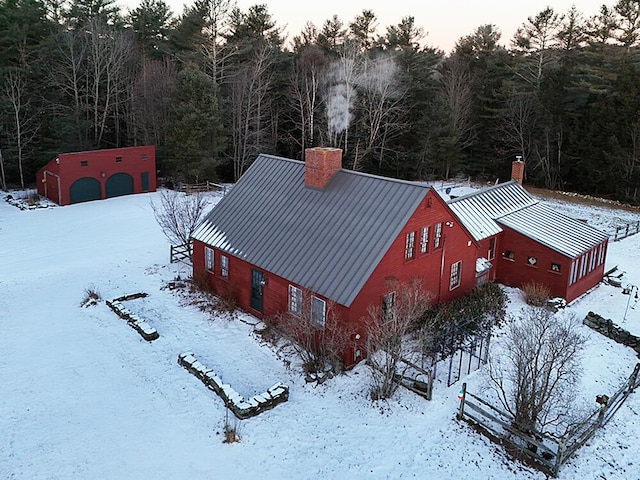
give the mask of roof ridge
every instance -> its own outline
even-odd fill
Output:
[[[468,193],[459,197],[457,197],[446,202],[449,204],[453,203],[484,194],[490,192],[501,189],[511,186],[515,183],[519,183],[517,181],[512,179],[512,180],[481,189],[477,191]],[[522,187],[522,189],[531,200],[535,200],[527,190]],[[539,201],[538,199],[534,203]]]
[[[354,175],[361,176],[378,180],[403,184],[421,188],[428,190],[428,189],[433,188],[431,185],[423,184],[413,181],[367,173],[353,170],[343,167],[338,170],[338,172],[342,172],[349,175]],[[275,155],[261,153],[258,158],[262,157],[304,165],[306,163],[302,160],[292,159]]]

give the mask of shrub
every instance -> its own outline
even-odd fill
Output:
[[[524,295],[526,303],[531,306],[540,307],[545,306],[547,301],[550,297],[551,293],[549,287],[544,284],[537,282],[532,281],[527,283],[522,286],[522,291]]]
[[[229,413],[228,407],[225,411],[225,416],[223,430],[224,436],[223,443],[235,443],[240,441],[239,430],[239,426],[240,422],[237,418]]]
[[[81,307],[87,307],[96,305],[101,298],[101,296],[96,287],[91,285],[85,289],[85,295],[81,303]]]

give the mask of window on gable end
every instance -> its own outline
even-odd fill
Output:
[[[406,260],[413,259],[415,256],[415,232],[409,232],[406,236],[405,254],[405,258]]]
[[[429,239],[429,228],[428,226],[421,228],[420,243],[420,248],[419,250],[421,254],[427,253],[428,251]]]
[[[441,246],[442,228],[442,223],[437,223],[434,225],[433,244],[433,248],[436,249],[440,247]]]
[[[451,265],[450,282],[450,291],[456,288],[460,285],[461,281],[461,266],[462,260],[456,262]]]

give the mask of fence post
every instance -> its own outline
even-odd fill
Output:
[[[566,447],[564,440],[560,440],[558,443],[558,447],[554,466],[552,468],[552,473],[554,477],[557,477],[559,470],[565,459],[564,458]]]
[[[173,263],[173,252],[174,246],[172,245],[170,245],[170,263]]]
[[[464,408],[466,396],[466,382],[464,382],[462,386],[462,389],[460,394],[459,395],[459,407],[457,417],[458,421],[462,419],[464,414]]]

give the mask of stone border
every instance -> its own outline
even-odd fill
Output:
[[[621,328],[610,319],[606,319],[599,315],[593,312],[589,312],[582,322],[584,324],[616,342],[632,348],[640,355],[640,338]]]
[[[110,301],[106,299],[106,303],[112,311],[114,311],[120,318],[124,320],[142,336],[145,340],[150,342],[160,337],[155,328],[135,314],[129,311],[121,302],[140,298],[144,298],[148,296],[148,294],[141,292],[118,297]]]
[[[246,400],[234,389],[228,384],[224,384],[220,378],[210,369],[209,369],[197,360],[192,352],[187,352],[178,355],[178,363],[203,382],[209,389],[213,391],[222,399],[225,404],[234,414],[238,419],[245,419],[256,416],[265,411],[273,408],[279,404],[288,401],[289,391],[289,387],[279,382],[274,385],[264,393],[255,395]]]

